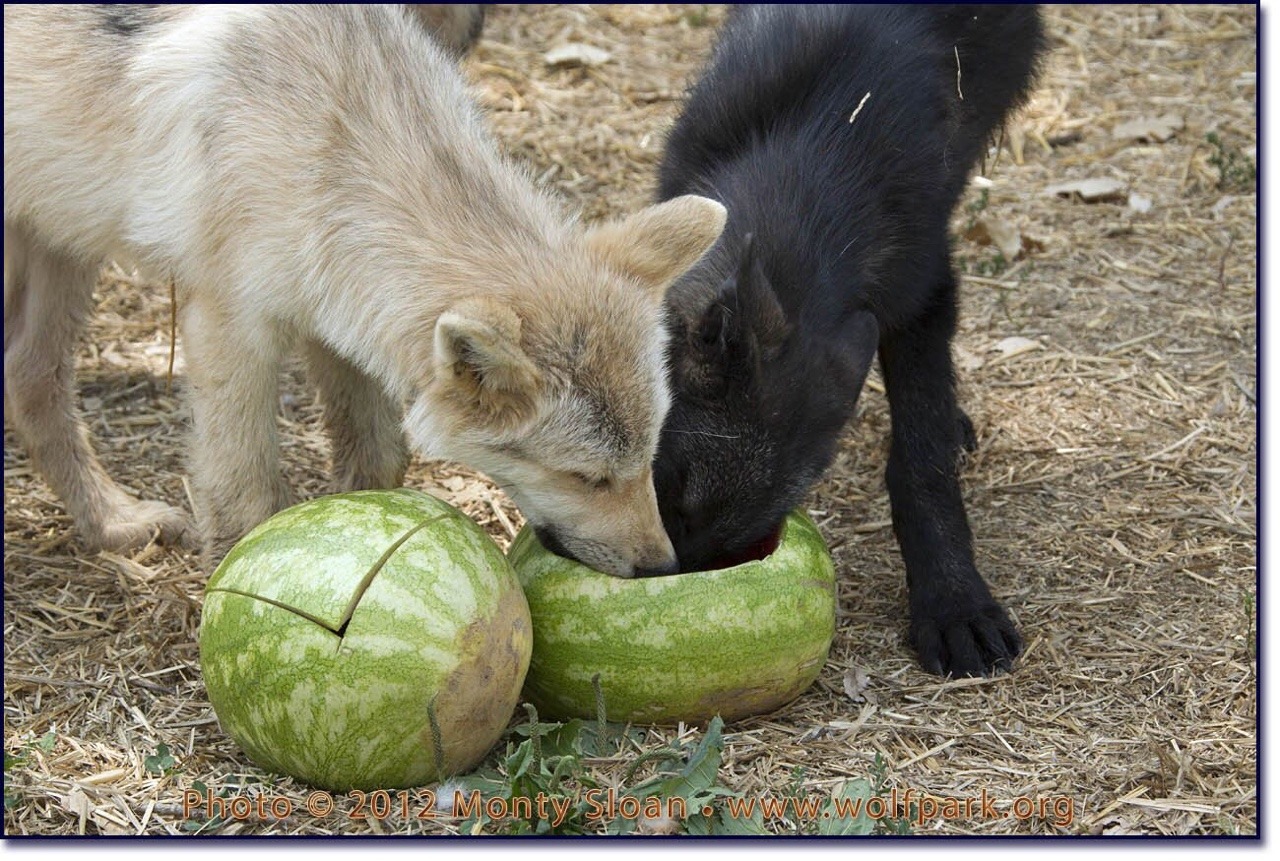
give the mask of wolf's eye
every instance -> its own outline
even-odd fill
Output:
[[[610,485],[610,481],[608,477],[599,478],[583,473],[573,473],[573,476],[579,481],[595,490],[606,490]]]

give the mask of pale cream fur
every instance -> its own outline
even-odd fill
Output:
[[[406,458],[399,421],[420,454],[465,462],[503,483],[528,518],[586,563],[620,576],[674,566],[674,553],[660,523],[649,470],[667,403],[661,296],[719,236],[726,213],[705,198],[683,197],[591,231],[580,227],[499,153],[447,55],[396,7],[289,6],[157,7],[128,21],[108,21],[102,7],[6,6],[4,26],[5,202],[5,412],[91,545],[121,548],[184,535],[186,515],[160,502],[138,501],[115,484],[98,464],[75,406],[70,351],[90,308],[95,269],[106,258],[124,256],[176,282],[194,420],[192,468],[196,510],[209,555],[216,560],[241,534],[291,500],[279,467],[275,422],[278,368],[287,350],[303,349],[325,405],[338,490],[392,486],[402,481]]]

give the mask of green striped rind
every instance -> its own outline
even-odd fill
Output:
[[[835,629],[835,576],[832,562],[817,527],[802,511],[789,514],[780,546],[769,558],[721,570],[642,579],[618,579],[547,552],[527,527],[516,539],[508,553],[525,592],[533,621],[533,654],[523,694],[545,714],[557,718],[596,716],[592,676],[599,673],[609,720],[645,722],[697,721],[719,714],[726,720],[769,711],[795,698],[814,681],[826,660]]]
[[[318,499],[282,512],[255,530],[225,559],[207,588],[200,633],[201,665],[209,697],[222,726],[258,765],[334,791],[416,786],[469,770],[486,754],[504,730],[515,707],[528,664],[532,640],[528,609],[510,566],[488,536],[461,512],[425,494],[403,490],[362,492]],[[356,590],[369,579],[341,636],[316,621],[318,612],[349,604],[354,593],[341,594],[339,583]],[[382,565],[370,580],[357,564]],[[444,759],[437,763],[432,713]]]
[[[397,539],[429,518],[441,516],[467,520],[463,514],[430,495],[406,489],[390,491],[372,491],[324,496],[281,511],[251,531],[229,552],[211,578],[207,589],[253,594],[299,610],[335,629],[342,624],[350,602],[364,578]],[[305,572],[306,576],[279,577],[281,570]]]

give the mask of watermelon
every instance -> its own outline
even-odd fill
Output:
[[[209,699],[225,732],[260,766],[333,791],[412,787],[470,770],[492,748],[512,716],[530,660],[531,626],[527,604],[509,563],[491,539],[464,514],[428,494],[404,489],[329,495],[284,510],[255,528],[228,554],[207,584],[200,629],[200,661]]]
[[[544,714],[553,718],[594,717],[597,710],[593,677],[597,676],[609,720],[658,723],[704,720],[716,714],[727,720],[770,711],[794,699],[814,681],[826,661],[835,629],[835,580],[833,564],[820,533],[806,514],[796,510],[786,518],[777,547],[767,557],[721,569],[642,579],[620,579],[603,574],[547,551],[528,527],[517,536],[508,554],[524,589],[533,622],[533,653],[523,695]]]

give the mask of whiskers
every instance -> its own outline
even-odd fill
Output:
[[[671,433],[700,436],[711,438],[724,439],[739,439],[741,435],[735,434],[718,434],[708,431],[669,429],[668,429],[664,433]]]

